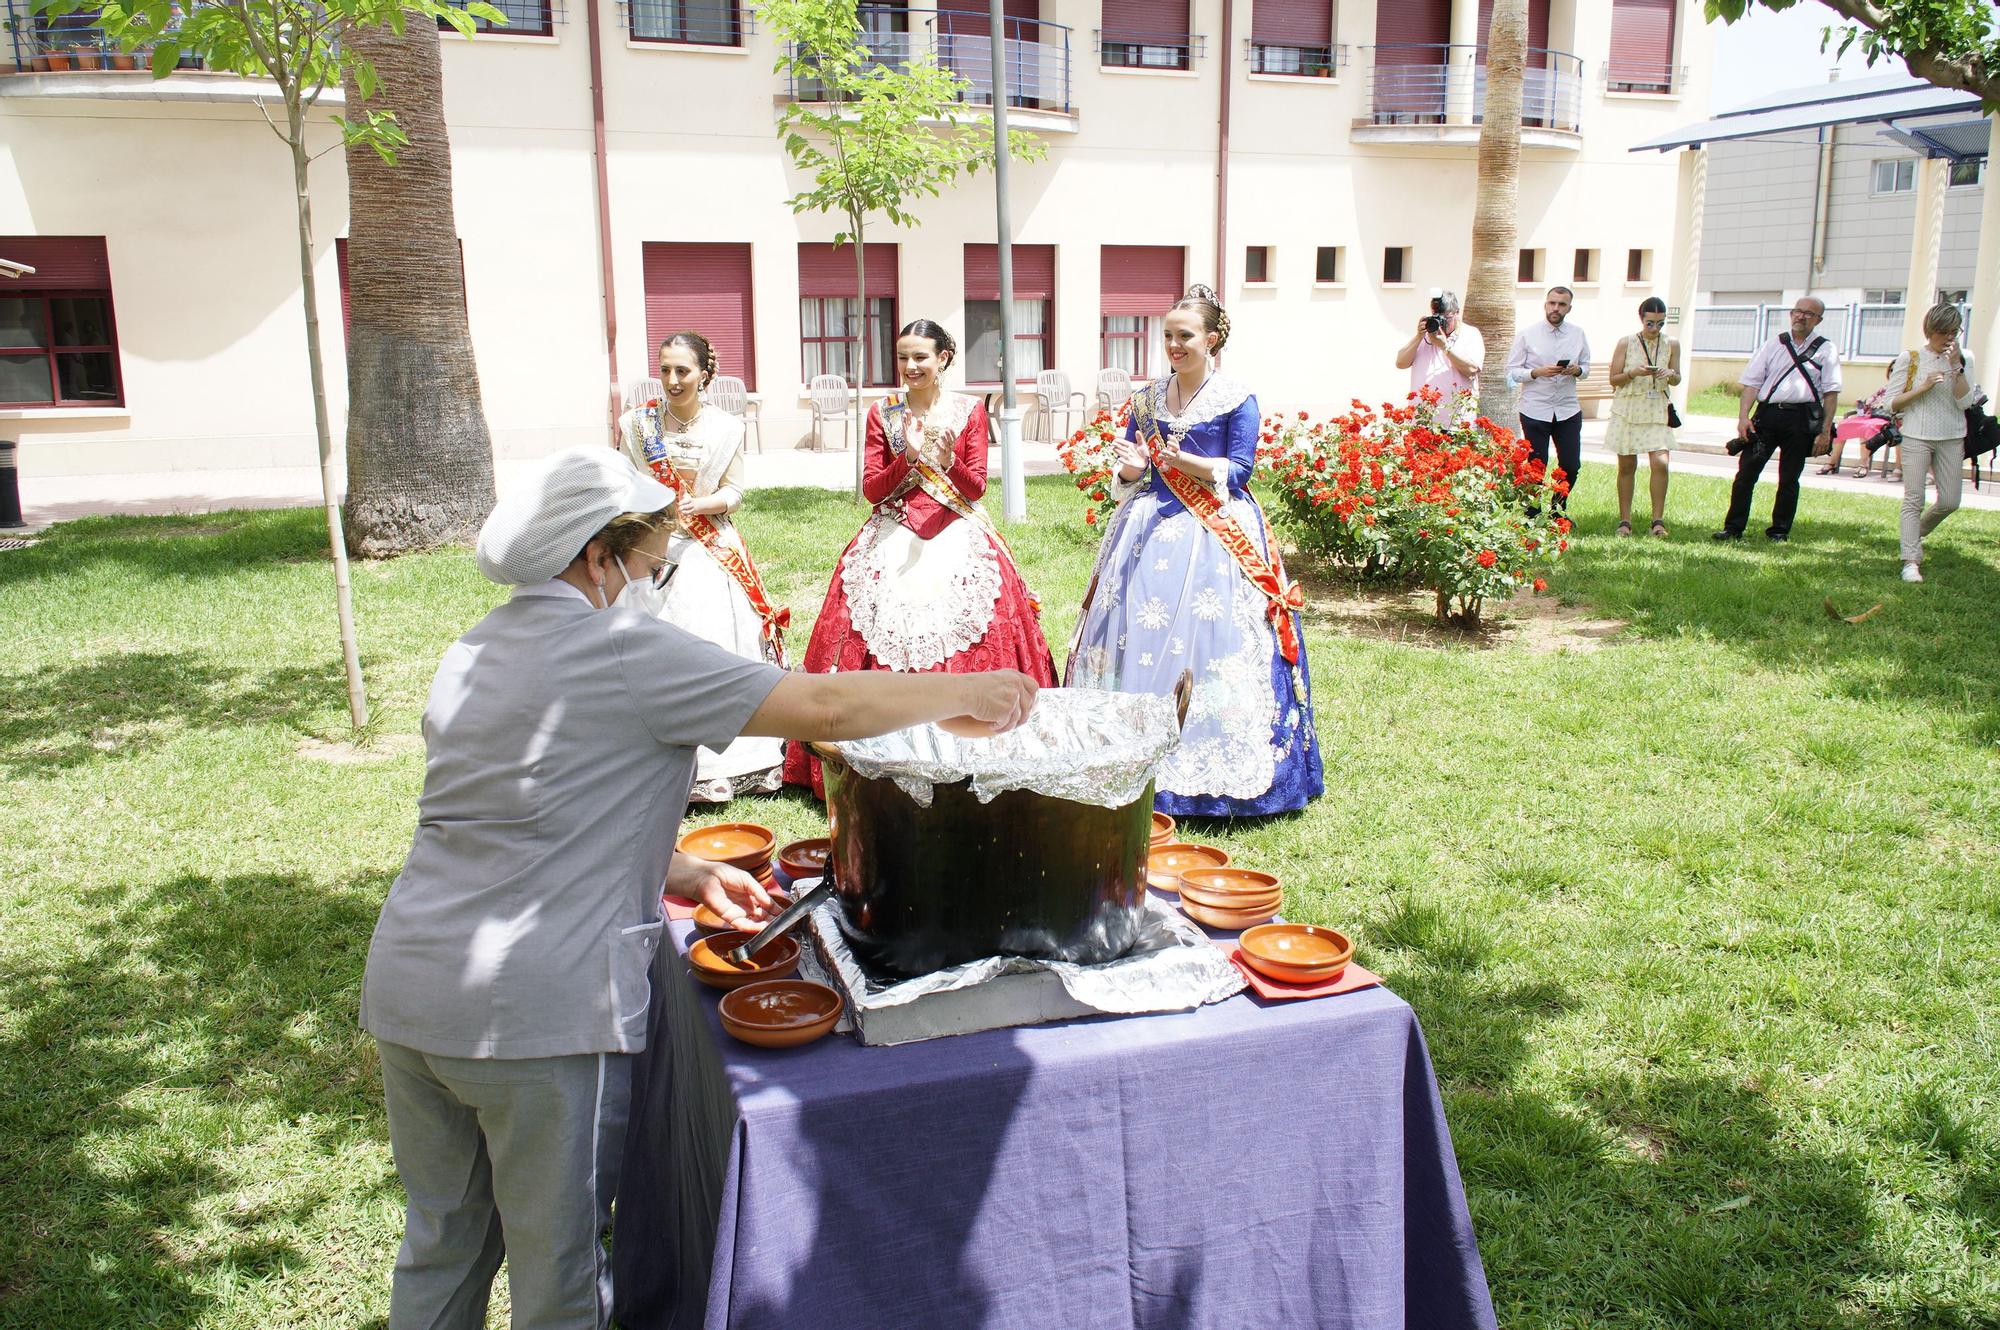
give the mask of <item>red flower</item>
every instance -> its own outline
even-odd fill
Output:
[[[1565,517],[1558,516],[1555,520],[1554,524],[1559,533],[1567,534],[1571,530],[1573,525],[1570,520]],[[1563,546],[1566,548],[1566,541]]]
[[[1304,422],[1309,419],[1308,413],[1304,411],[1297,412],[1297,417],[1299,421]]]
[[[1371,527],[1375,525],[1376,521],[1376,517],[1372,514],[1366,514],[1363,519],[1364,525]]]
[[[1497,564],[1497,555],[1495,551],[1487,549],[1481,551],[1477,557],[1477,561],[1481,567],[1490,569]]]
[[[1098,512],[1094,509],[1086,511],[1085,520],[1086,524],[1096,524],[1098,520]]]
[[[1568,543],[1566,539],[1558,540],[1558,548],[1559,552],[1566,552],[1568,547]]]
[[[1532,589],[1537,593],[1546,592],[1548,584],[1545,579],[1537,578],[1532,585]]]

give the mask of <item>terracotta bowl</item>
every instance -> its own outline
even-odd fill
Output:
[[[710,861],[728,863],[747,872],[754,872],[761,866],[767,866],[775,844],[774,834],[767,828],[749,823],[724,823],[687,832],[681,836],[677,848],[682,852]]]
[[[831,855],[831,841],[827,837],[793,841],[778,852],[778,865],[789,878],[817,878],[824,874]]]
[[[1226,866],[1229,862],[1228,853],[1216,848],[1176,842],[1153,846],[1149,853],[1146,872],[1149,886],[1162,891],[1178,892],[1180,873],[1189,868]]]
[[[1318,983],[1341,975],[1354,954],[1353,940],[1337,930],[1305,924],[1268,924],[1245,931],[1238,941],[1245,961],[1258,971],[1281,982]]]
[[[724,995],[719,1007],[724,1030],[737,1039],[763,1048],[789,1048],[812,1042],[832,1030],[842,1010],[840,994],[828,986],[800,979],[778,979],[747,984]]]
[[[1150,843],[1153,848],[1172,843],[1176,826],[1175,819],[1164,813],[1156,811],[1151,814],[1152,823]]]
[[[1194,883],[1189,876],[1184,875],[1180,885],[1180,897],[1183,902],[1195,904],[1212,910],[1235,911],[1268,910],[1274,913],[1282,907],[1282,893],[1277,890],[1256,893],[1211,891]]]
[[[1198,922],[1218,930],[1233,931],[1268,923],[1276,914],[1278,906],[1274,904],[1261,908],[1237,910],[1218,909],[1192,902],[1183,897],[1180,908],[1186,915]]]
[[[692,916],[692,921],[698,931],[705,933],[729,931],[729,925],[718,915],[705,904],[697,904]]]
[[[1205,866],[1190,866],[1182,871],[1183,886],[1193,886],[1206,892],[1235,897],[1259,897],[1281,892],[1281,879],[1274,874],[1238,866],[1209,867]]]
[[[795,970],[800,957],[799,943],[791,937],[782,937],[769,944],[745,964],[740,965],[728,959],[727,953],[751,938],[753,934],[735,929],[711,934],[693,942],[687,953],[695,978],[712,987],[726,990],[761,981],[783,978]]]

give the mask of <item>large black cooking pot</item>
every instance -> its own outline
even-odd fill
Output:
[[[1150,778],[1129,800],[1114,807],[1011,788],[981,802],[968,779],[932,784],[926,808],[886,774],[863,775],[831,747],[815,745],[821,757],[832,845],[830,864],[849,942],[867,962],[910,976],[997,954],[1095,963],[1116,959],[1135,944],[1144,910],[1154,788]],[[1187,685],[1184,680],[1174,720],[1185,716]],[[1151,763],[1131,773],[1150,776]]]

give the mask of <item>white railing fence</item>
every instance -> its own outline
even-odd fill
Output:
[[[1787,327],[1790,303],[1757,305],[1708,306],[1695,308],[1690,349],[1694,354],[1749,355]],[[1853,304],[1828,307],[1817,332],[1830,340],[1844,359],[1891,359],[1904,349],[1902,331],[1906,307],[1900,304]],[[1970,327],[1970,307],[1959,305],[1964,327]]]

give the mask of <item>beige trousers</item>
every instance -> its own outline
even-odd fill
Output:
[[[1905,435],[1902,445],[1904,488],[1900,517],[1901,560],[1906,563],[1922,563],[1922,540],[1961,504],[1964,439],[1928,440]],[[1936,501],[1926,510],[1924,506],[1927,473],[1934,473],[1937,490]]]

